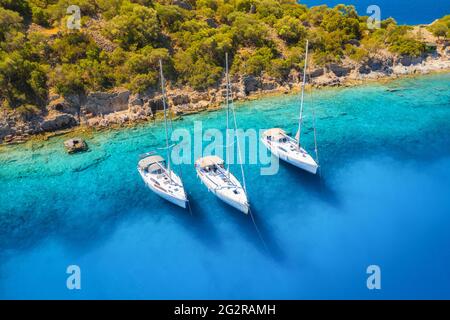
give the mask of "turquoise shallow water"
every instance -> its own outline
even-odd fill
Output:
[[[259,176],[259,166],[246,165],[248,189],[256,220],[268,250],[264,246],[249,219],[219,202],[200,185],[191,166],[183,166],[184,180],[192,201],[193,215],[166,203],[145,188],[135,168],[138,154],[163,145],[164,131],[160,123],[98,134],[88,140],[91,152],[67,157],[62,147],[63,137],[56,137],[47,142],[0,148],[0,298],[56,298],[60,299],[101,298],[207,298],[370,298],[450,298],[450,233],[450,73],[351,88],[323,90],[308,96],[307,108],[314,102],[318,117],[318,137],[323,178],[314,177],[284,164],[276,176]],[[295,129],[298,97],[289,95],[244,103],[237,113],[241,127],[262,129],[278,125],[293,133]],[[174,125],[192,130],[194,121],[203,121],[203,128],[224,128],[224,111],[188,116]],[[80,265],[82,272],[82,290],[70,292],[66,287],[66,267],[72,264]],[[382,290],[370,292],[366,286],[366,267],[373,264],[380,265],[382,272]],[[305,144],[312,151],[311,108],[307,110]]]

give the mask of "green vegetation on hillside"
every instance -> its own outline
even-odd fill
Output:
[[[448,15],[434,22],[429,28],[429,29],[436,37],[449,39],[450,37],[450,15]]]
[[[235,74],[259,76],[264,73],[279,78],[287,77],[291,69],[301,70],[305,40],[310,39],[313,63],[320,66],[330,63],[339,63],[345,56],[357,61],[362,61],[375,52],[387,49],[396,54],[419,56],[425,51],[425,46],[411,35],[409,27],[397,25],[393,18],[383,21],[381,30],[369,30],[366,23],[367,17],[358,16],[354,7],[341,5],[331,8],[324,6],[308,8],[291,0],[47,0],[0,0],[0,103],[3,108],[21,108],[29,112],[45,105],[49,90],[54,89],[57,93],[65,95],[96,90],[106,90],[123,85],[134,92],[141,92],[158,84],[158,60],[163,59],[168,79],[174,84],[189,85],[196,89],[205,89],[217,83],[222,76],[225,52],[229,52],[232,62],[231,72]],[[77,5],[81,8],[82,30],[68,30],[66,25],[68,5]],[[445,24],[448,37],[448,16],[432,28],[438,37],[444,34]]]

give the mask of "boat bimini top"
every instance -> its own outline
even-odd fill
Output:
[[[207,156],[202,158],[197,161],[197,167],[198,165],[201,169],[205,169],[209,167],[218,166],[223,166],[224,162],[224,160],[217,156]]]
[[[289,137],[284,130],[283,130],[279,128],[274,128],[268,130],[263,133],[264,137],[268,139],[268,140],[277,141],[281,141],[286,138],[289,139]]]
[[[138,165],[141,170],[146,171],[152,172],[161,169],[159,165],[157,164],[162,164],[162,166],[165,162],[164,158],[158,155],[152,155],[154,156],[149,156],[139,161]]]

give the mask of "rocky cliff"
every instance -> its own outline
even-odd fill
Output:
[[[62,97],[56,94],[50,95],[47,107],[39,114],[32,116],[3,111],[0,115],[0,143],[21,142],[33,135],[81,126],[94,127],[106,127],[146,121],[154,119],[157,112],[163,109],[162,97],[160,93],[152,90],[139,94],[133,94],[128,90],[121,88],[117,88],[110,92],[92,92],[85,95],[81,95]],[[418,58],[406,57],[396,57],[386,52],[359,63],[349,60],[344,60],[342,64],[332,64],[319,68],[311,68],[309,75],[309,83],[317,87],[326,86],[335,86],[375,79],[450,70],[450,47],[445,42],[434,52]],[[224,88],[223,84],[208,90],[199,92],[187,87],[181,88],[175,88],[168,86],[167,91],[168,104],[174,114],[179,115],[199,112],[219,107],[224,100]],[[235,100],[244,100],[256,95],[273,92],[280,92],[287,93],[299,87],[303,76],[293,69],[286,79],[277,79],[264,76],[259,77],[247,76],[232,79],[232,83]]]

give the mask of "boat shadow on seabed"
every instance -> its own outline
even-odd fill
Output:
[[[318,168],[318,173],[314,175],[310,173],[289,164],[282,163],[283,167],[291,173],[290,177],[301,187],[305,189],[308,192],[316,196],[322,201],[331,206],[335,208],[338,208],[340,204],[340,201],[336,193],[329,185],[326,178],[326,172],[324,172],[322,168]]]
[[[226,204],[221,201],[217,201],[220,206],[222,207],[224,212],[230,217],[231,221],[237,225],[241,230],[240,234],[241,234],[263,254],[278,262],[282,262],[285,258],[284,252],[281,249],[265,221],[259,217],[257,209],[254,206],[250,208],[250,211],[248,215],[243,214],[232,208],[231,208]]]
[[[190,208],[188,210],[180,208],[174,205],[174,211],[176,218],[180,220],[180,224],[193,234],[200,241],[206,246],[211,247],[218,249],[222,247],[221,239],[218,234],[213,222],[208,218],[208,214],[199,206],[193,201],[191,196],[189,203]]]

